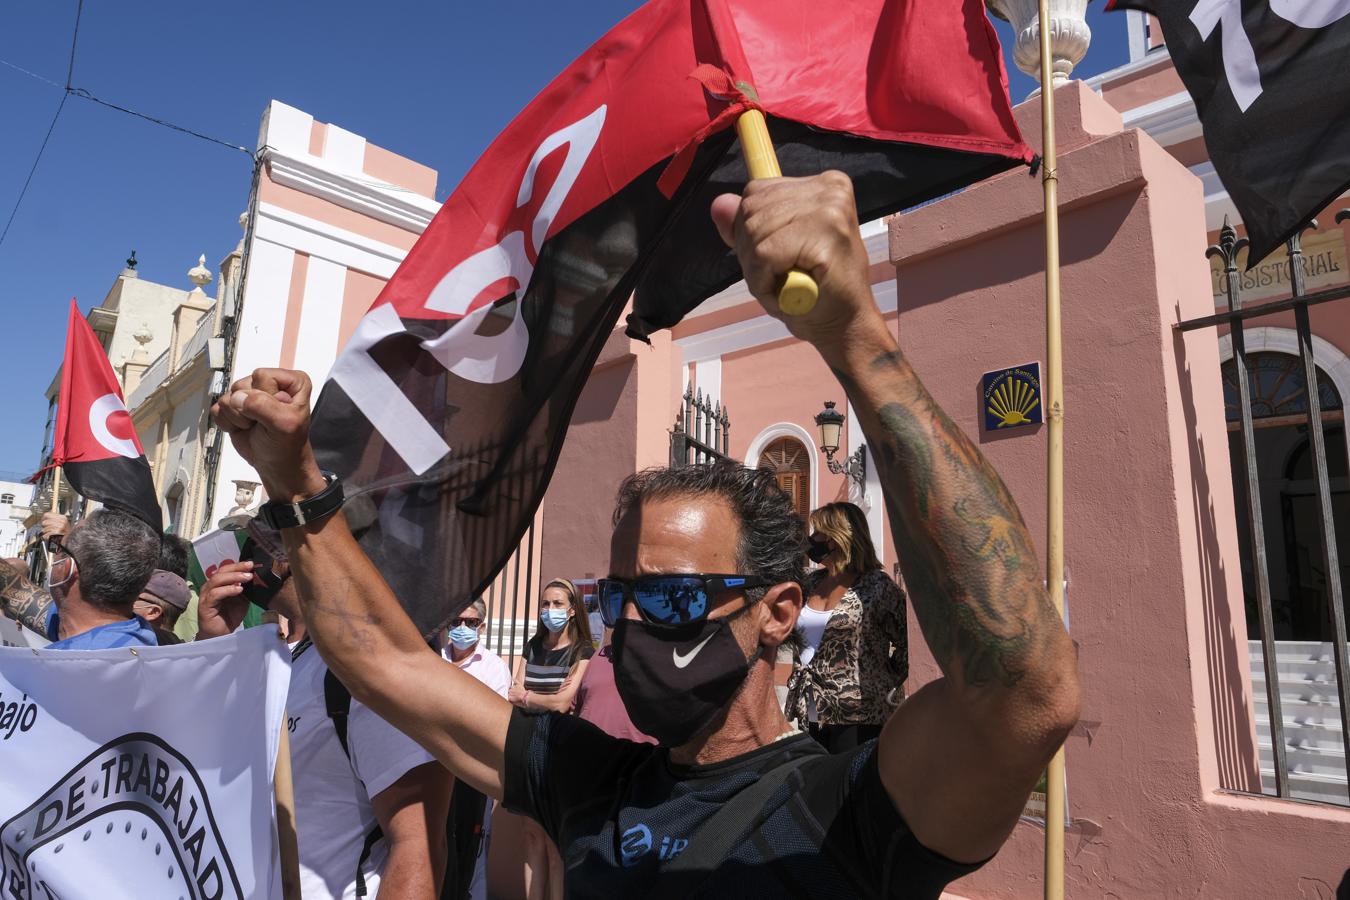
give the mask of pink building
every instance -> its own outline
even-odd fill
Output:
[[[1060,146],[1065,324],[1069,608],[1087,687],[1082,723],[1068,742],[1068,897],[1331,898],[1350,867],[1350,810],[1325,576],[1293,311],[1270,313],[1245,325],[1283,729],[1289,799],[1277,798],[1253,559],[1240,460],[1232,340],[1226,327],[1179,331],[1177,324],[1227,309],[1220,273],[1204,254],[1236,212],[1207,159],[1195,111],[1170,61],[1157,24],[1130,13],[1132,62],[1085,83],[1071,82],[1056,91]],[[829,470],[813,418],[831,400],[848,416],[836,460],[863,448],[842,390],[823,364],[736,285],[647,346],[614,332],[582,397],[542,512],[542,576],[603,574],[608,567],[609,490],[636,467],[666,464],[685,391],[712,401],[729,418],[728,454],[748,465],[772,467],[805,511],[835,499],[852,498],[866,508],[885,565],[897,563],[872,466],[859,484]],[[1013,172],[865,229],[877,299],[934,395],[1003,473],[1036,534],[1044,534],[1044,435],[1040,426],[987,431],[980,387],[983,373],[1042,359],[1044,353],[1041,197],[1038,180]],[[1350,393],[1350,301],[1312,307],[1311,319],[1340,559],[1350,554],[1344,401]],[[1040,897],[1044,825],[1027,819],[994,862],[951,888],[954,897]],[[1321,215],[1322,229],[1303,239],[1309,291],[1347,283],[1345,226],[1334,223],[1344,198]],[[1269,258],[1243,279],[1244,302],[1255,305],[1289,295],[1288,263]],[[912,624],[912,688],[938,674]],[[1039,143],[1039,100],[1017,108],[1024,135]]]

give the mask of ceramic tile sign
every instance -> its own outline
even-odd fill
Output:
[[[1043,422],[1042,393],[1039,361],[1018,366],[986,372],[982,380],[982,401],[986,432],[996,432],[1023,426],[1037,425]]]

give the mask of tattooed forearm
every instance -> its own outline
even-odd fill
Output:
[[[965,434],[939,408],[898,350],[876,355],[870,365],[835,371],[853,400],[879,470],[900,562],[925,637],[945,673],[965,686],[1016,685],[1028,671],[1028,664],[1061,629],[1043,588],[1035,550],[1017,506],[996,472]]]
[[[47,614],[53,603],[50,593],[32,582],[23,571],[0,562],[0,601],[6,615],[33,631],[45,635]]]

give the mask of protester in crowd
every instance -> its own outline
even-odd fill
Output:
[[[864,513],[853,503],[835,502],[812,512],[807,557],[823,566],[807,575],[805,601],[797,624],[802,644],[790,679],[786,710],[788,718],[797,722],[831,752],[847,751],[878,735],[901,698],[908,669],[905,596],[879,563]]]
[[[83,518],[62,537],[53,537],[47,542],[55,549],[49,561],[46,589],[33,584],[24,567],[7,564],[0,576],[0,591],[6,614],[52,641],[49,648],[86,650],[158,645],[156,635],[145,619],[136,613],[135,604],[154,571],[160,557],[160,536],[141,520],[125,512],[104,507]]]
[[[287,710],[297,828],[301,893],[304,900],[371,898],[382,900],[427,900],[438,896],[445,865],[445,828],[452,777],[425,750],[350,695],[330,671],[312,644],[303,638],[294,643]],[[286,617],[294,637],[303,634],[303,614],[287,563],[283,559],[266,564],[249,559],[220,566],[202,587],[198,640],[228,635],[241,625],[250,600]],[[367,664],[380,665],[374,657]]]
[[[534,634],[527,643],[524,654],[517,661],[508,700],[523,710],[571,712],[580,680],[594,651],[583,600],[575,585],[566,579],[554,579],[546,584],[540,596],[538,623]]]
[[[578,717],[595,725],[609,735],[626,740],[655,744],[656,739],[643,733],[634,726],[624,706],[616,685],[612,655],[612,639],[613,629],[604,626],[601,646],[589,663],[583,676],[576,695],[575,710]]]
[[[570,580],[558,578],[547,583],[541,593],[539,623],[522,656],[518,659],[508,700],[523,711],[570,713],[580,684],[594,651],[584,601],[577,587]],[[523,830],[525,847],[525,884],[527,900],[560,900],[563,896],[563,862],[554,841],[535,821],[526,819]]]
[[[174,631],[178,618],[187,607],[190,595],[186,580],[173,572],[157,568],[133,605],[133,610],[146,621],[155,632],[159,645],[171,645],[183,642]]]
[[[616,683],[630,716],[660,747],[617,740],[573,716],[524,714],[431,653],[338,511],[284,530],[312,635],[352,691],[432,750],[453,773],[541,823],[567,852],[567,881],[591,895],[621,897],[899,896],[928,899],[993,855],[1013,830],[1035,781],[1078,718],[1076,654],[1042,584],[1035,548],[1014,501],[976,445],[943,413],[902,354],[874,299],[849,178],[833,171],[816,177],[754,180],[742,199],[724,194],[712,204],[716,225],[737,254],[750,291],[795,337],[811,343],[844,386],[873,456],[911,599],[941,675],[897,707],[878,738],[836,755],[791,727],[774,699],[771,666],[776,649],[795,630],[803,599],[805,528],[770,472],[725,464],[639,472],[619,489],[608,579],[599,588],[602,610],[614,629]],[[302,503],[328,487],[308,442],[311,383],[303,373],[263,369],[237,382],[213,409],[216,420],[258,472],[274,501]],[[814,274],[821,294],[813,311],[792,318],[778,311],[777,286],[793,267]]]
[[[146,586],[141,592],[132,609],[154,629],[159,645],[180,644],[183,640],[177,633],[177,624],[190,603],[191,593],[186,580],[190,543],[172,534],[163,534],[161,538],[161,547],[158,565]]]
[[[456,779],[450,803],[449,852],[444,886],[441,895],[442,900],[487,900],[487,868],[494,801],[461,779]],[[482,637],[486,634],[487,608],[482,598],[476,598],[460,615],[451,621],[442,653],[445,658],[504,698],[508,695],[511,684],[511,671],[499,655],[482,646]]]

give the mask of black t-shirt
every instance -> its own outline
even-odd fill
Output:
[[[790,737],[731,760],[708,766],[678,766],[670,763],[667,749],[615,739],[584,720],[555,714],[533,715],[514,711],[506,741],[505,807],[536,819],[560,847],[566,867],[566,891],[568,898],[646,897],[662,882],[662,865],[685,850],[701,824],[739,792],[776,767],[809,757],[772,795],[758,816],[761,822],[712,873],[681,875],[681,897],[902,898],[906,900],[936,900],[945,884],[979,867],[952,862],[923,847],[908,829],[881,783],[872,740],[853,751],[832,756],[806,734]]]
[[[537,636],[528,641],[524,656],[525,666],[523,685],[525,689],[536,693],[547,694],[557,693],[577,662],[591,658],[595,650],[590,643],[572,644],[553,650],[545,648],[541,638]]]

